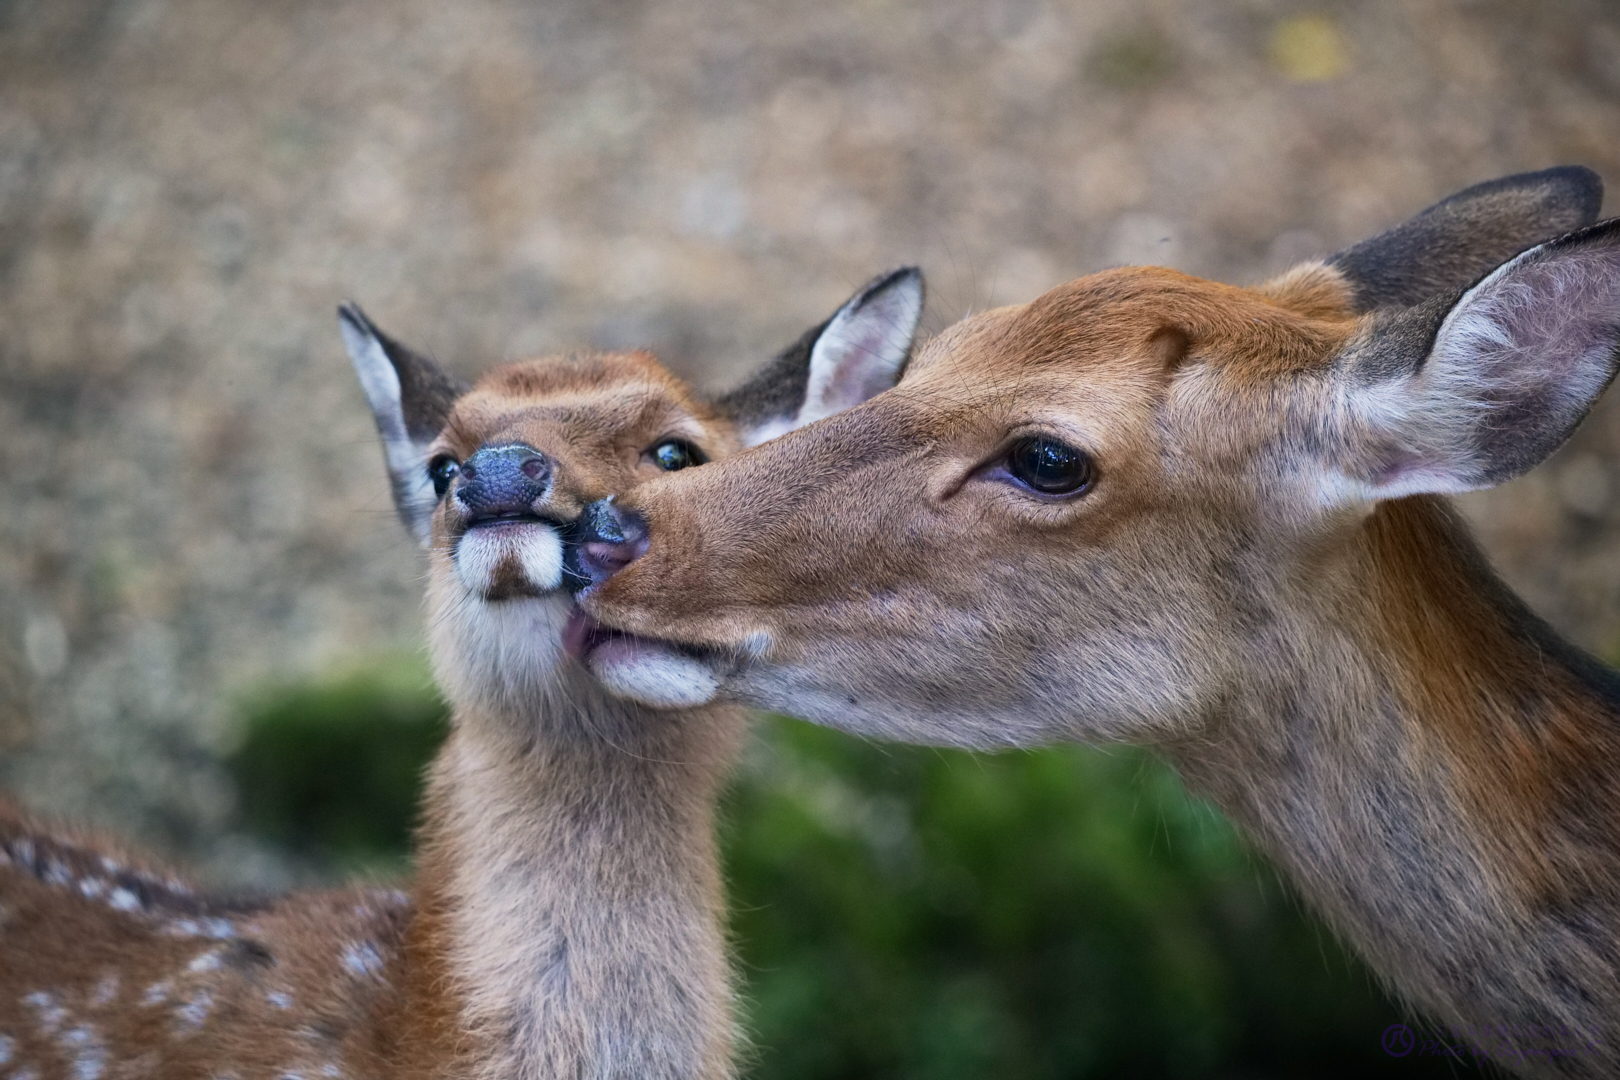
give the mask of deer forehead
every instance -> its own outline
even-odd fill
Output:
[[[615,459],[626,445],[669,435],[720,446],[704,446],[712,455],[729,449],[730,429],[649,356],[634,353],[534,360],[493,369],[457,401],[438,443],[448,451],[465,454],[491,442],[520,441],[561,456],[570,446]]]
[[[1225,398],[1222,431],[1210,431],[1207,416],[1186,436],[1231,439],[1244,426],[1257,436],[1273,430],[1271,413],[1278,391],[1294,390],[1297,376],[1324,369],[1356,329],[1338,272],[1316,266],[1254,291],[1203,280],[1160,268],[1144,267],[1109,270],[1061,285],[1028,304],[991,310],[962,322],[928,343],[900,384],[976,420],[968,430],[1010,429],[1025,425],[1082,433],[1088,450],[1126,449],[1155,432],[1175,431],[1162,406],[1170,397]]]

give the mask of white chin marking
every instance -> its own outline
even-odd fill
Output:
[[[548,592],[560,588],[562,569],[562,545],[556,530],[549,526],[530,522],[481,527],[465,533],[454,552],[457,574],[468,590],[479,595],[487,595],[495,586],[497,573],[502,564],[511,558],[516,560],[529,584],[538,592]]]
[[[689,708],[709,703],[717,694],[718,684],[713,674],[700,662],[659,644],[638,639],[617,638],[600,644],[589,656],[588,667],[601,684],[613,694],[656,708]]]

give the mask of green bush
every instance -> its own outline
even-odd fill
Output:
[[[733,931],[753,1045],[748,1073],[759,1080],[950,1080],[974,1078],[1441,1076],[1471,1069],[1382,1054],[1379,1035],[1401,1015],[1327,931],[1309,919],[1218,814],[1186,795],[1173,772],[1140,751],[1061,748],[1029,753],[979,755],[868,743],[793,721],[769,718],[726,800],[724,842]],[[403,857],[421,771],[444,729],[444,708],[425,681],[390,671],[257,696],[246,712],[244,743],[230,760],[240,788],[244,828],[335,869]]]
[[[225,761],[235,781],[242,829],[276,845],[303,862],[323,867],[329,872],[405,869],[424,769],[448,730],[447,710],[421,664],[404,659],[378,663],[334,679],[301,685],[268,687],[245,701],[239,743]]]

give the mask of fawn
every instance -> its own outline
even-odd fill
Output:
[[[1502,483],[1530,469],[1565,441],[1614,376],[1620,353],[1620,219],[1595,224],[1602,184],[1586,169],[1566,168],[1498,180],[1460,193],[1385,234],[1248,290],[1147,267],[1112,269],[1059,286],[1032,302],[971,316],[923,346],[896,388],[854,409],[709,468],[639,487],[620,514],[622,569],[595,577],[580,602],[603,625],[644,637],[649,654],[676,646],[717,679],[719,695],[885,739],[990,748],[1070,740],[1129,740],[1158,748],[1197,791],[1231,815],[1402,996],[1456,1029],[1477,1052],[1532,1075],[1620,1075],[1620,676],[1558,638],[1498,581],[1443,496]],[[606,675],[645,663],[629,638],[587,662]]]
[[[375,328],[356,306],[343,306],[339,327],[380,429],[398,512],[430,554],[427,600],[431,661],[452,710],[452,733],[431,767],[420,825],[415,880],[405,889],[347,888],[244,903],[214,899],[102,841],[46,828],[0,805],[0,1075],[15,1080],[183,1078],[728,1078],[734,1033],[713,825],[717,789],[745,734],[745,714],[731,704],[662,712],[608,696],[573,658],[590,639],[563,583],[602,569],[592,541],[577,544],[585,509],[659,473],[689,467],[849,405],[893,383],[907,357],[922,305],[921,275],[907,268],[879,278],[732,393],[706,402],[645,353],[585,354],[497,366],[468,388]]]

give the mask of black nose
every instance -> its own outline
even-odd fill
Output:
[[[493,520],[534,516],[536,512],[535,504],[549,493],[553,472],[550,461],[538,451],[523,443],[483,447],[461,464],[455,497],[465,511],[469,527]]]
[[[600,582],[644,553],[647,547],[647,529],[639,516],[616,507],[611,496],[588,504],[570,531],[564,557],[564,584],[574,592]]]

